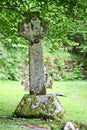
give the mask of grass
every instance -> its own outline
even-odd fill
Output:
[[[37,124],[49,126],[54,130],[58,130],[58,125],[55,121],[49,120],[46,121],[42,120],[38,120],[40,121],[33,119],[20,119],[22,118],[14,119],[8,119],[11,117],[14,111],[22,97],[25,93],[23,86],[20,85],[20,82],[14,81],[0,81],[0,116],[5,116],[10,117],[8,118],[0,118],[0,130],[24,130],[21,126],[28,124]],[[67,96],[65,97],[58,97],[66,112],[66,113],[63,118],[64,123],[65,122],[68,121],[73,120],[77,122],[81,122],[85,124],[87,124],[87,81],[69,81],[65,82],[63,81],[61,82],[55,82],[54,81],[52,91],[51,89],[47,90],[48,93],[53,92],[61,92],[65,94]],[[85,130],[87,129],[83,129],[81,130]]]
[[[67,96],[65,97],[59,97],[60,100],[66,112],[65,119],[68,120],[84,121],[87,121],[87,81],[69,81],[67,82],[54,82],[54,86],[53,91],[62,92]]]

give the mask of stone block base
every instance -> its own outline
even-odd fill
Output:
[[[16,109],[14,113],[15,116],[18,117],[34,118],[48,118],[57,119],[61,118],[64,113],[64,110],[61,104],[56,96],[52,95],[42,95],[34,96],[36,95],[31,95],[25,94],[27,95],[24,95],[22,99]]]

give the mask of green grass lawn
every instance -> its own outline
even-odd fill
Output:
[[[58,97],[64,108],[66,112],[63,118],[64,123],[65,122],[68,121],[73,120],[77,122],[81,122],[85,124],[87,124],[87,81],[69,81],[65,82],[61,81],[63,82],[54,82],[53,84],[53,88],[47,90],[48,93],[53,92],[61,92],[65,94],[67,96],[65,97]],[[0,81],[0,130],[23,130],[25,129],[20,127],[23,125],[26,124],[38,124],[38,120],[28,119],[21,119],[21,118],[13,120],[5,118],[1,118],[1,116],[4,116],[11,117],[14,111],[22,97],[26,92],[24,90],[23,86],[21,86],[20,82],[14,81]],[[51,120],[43,121],[45,120],[39,120],[39,124],[41,125],[46,124],[44,125],[52,126],[50,127],[54,129],[52,130],[58,130],[58,125],[53,120],[51,123]],[[85,130],[87,129],[83,129],[81,130]]]
[[[53,89],[53,91],[62,92],[67,96],[65,97],[59,97],[60,100],[66,112],[65,118],[69,120],[83,121],[87,121],[87,81],[69,81],[67,82],[54,82]]]

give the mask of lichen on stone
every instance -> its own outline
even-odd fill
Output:
[[[61,118],[64,113],[64,110],[60,103],[55,104],[54,102],[55,98],[53,95],[38,95],[40,96],[30,95],[27,94],[21,99],[24,100],[24,105],[21,105],[21,102],[15,112],[15,115],[18,116],[30,118],[36,117],[37,119],[37,117],[40,118],[47,118],[58,119],[59,121],[60,116]],[[59,102],[58,100],[55,102]],[[21,109],[18,108],[20,107]],[[56,112],[54,111],[57,110]],[[61,110],[60,108],[61,106]],[[59,111],[58,109],[59,107]]]
[[[27,16],[27,17],[24,21],[19,24],[19,35],[24,37],[30,41],[30,44],[34,43],[38,43],[43,37],[46,33],[47,35],[47,29],[48,31],[47,24],[43,19],[42,21],[41,17],[40,19],[39,12],[38,13],[33,12],[29,13],[31,15]]]

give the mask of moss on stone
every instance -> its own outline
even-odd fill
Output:
[[[36,94],[39,95],[46,95],[46,87],[43,87],[41,91],[38,93]],[[30,95],[35,95],[34,91],[30,90]]]
[[[56,104],[54,103],[56,99],[55,98],[53,95],[40,95],[38,96],[26,94],[22,99],[14,113],[18,118],[20,116],[21,117],[34,118],[32,117],[37,118],[51,118],[59,121],[63,114],[64,114],[64,110],[62,106],[60,106],[62,105],[58,103]]]

